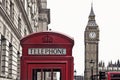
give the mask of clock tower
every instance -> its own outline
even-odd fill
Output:
[[[84,77],[85,75],[84,80],[93,80],[93,76],[91,75],[95,75],[98,74],[98,50],[99,36],[99,29],[97,24],[96,24],[94,11],[93,10],[93,6],[91,6],[91,9],[89,17],[88,23],[85,30],[84,35],[85,50],[85,66]]]

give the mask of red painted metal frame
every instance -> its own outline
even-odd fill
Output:
[[[61,80],[74,80],[74,64],[72,54],[72,48],[74,44],[73,38],[72,40],[71,38],[59,33],[53,32],[38,32],[40,33],[35,33],[28,36],[27,36],[21,40],[22,50],[23,48],[22,52],[21,63],[21,80],[32,80],[32,70],[35,69],[60,69],[62,74],[61,76]],[[29,55],[28,53],[28,49],[31,48],[65,48],[66,50],[66,55]]]

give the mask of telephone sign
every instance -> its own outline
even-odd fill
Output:
[[[29,48],[28,50],[28,54],[31,55],[66,55],[66,49],[64,48]]]

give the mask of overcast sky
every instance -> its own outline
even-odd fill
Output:
[[[84,73],[84,32],[88,21],[88,17],[91,9],[91,4],[92,0],[47,0],[47,7],[50,8],[51,12],[50,11],[51,23],[49,24],[49,28],[53,30],[51,31],[57,31],[65,34],[70,36],[74,38],[75,44],[73,50],[73,52],[75,67],[73,67],[77,70],[77,74],[79,75],[83,75]],[[100,31],[99,51],[99,61],[103,60],[106,64],[106,66],[108,62],[112,60],[114,62],[120,59],[120,46],[119,48],[120,42],[120,4],[120,0],[93,0],[93,6],[94,12],[96,16],[96,21],[99,27]]]

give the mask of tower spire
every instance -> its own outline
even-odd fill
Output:
[[[93,26],[91,27],[97,26],[95,19],[95,16],[93,8],[93,1],[91,4],[91,10],[89,16],[89,18],[87,26]]]
[[[93,9],[93,1],[91,4],[91,9],[89,17],[90,16],[95,16]]]
[[[94,17],[95,18],[94,10],[93,9],[93,1],[91,4],[91,9],[89,17],[90,18]]]

